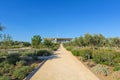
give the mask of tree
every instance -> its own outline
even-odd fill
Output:
[[[51,40],[49,39],[44,39],[44,44],[46,47],[50,47],[54,45],[53,44]]]
[[[32,38],[32,46],[36,48],[38,48],[41,43],[42,39],[41,40],[41,36],[37,35],[34,35]]]

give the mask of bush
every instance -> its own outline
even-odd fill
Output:
[[[106,50],[96,50],[98,51],[94,51],[93,54],[93,62],[94,60],[97,64],[98,63],[107,65],[112,66],[115,64],[114,60],[117,56],[116,57],[117,53],[118,52]]]
[[[7,62],[4,62],[0,63],[0,74],[4,75],[2,74],[9,74],[7,75],[11,74],[14,68],[14,65],[10,64],[7,63]]]
[[[120,57],[118,56],[112,61],[115,63],[120,63]]]
[[[92,51],[89,49],[79,49],[81,50],[74,49],[76,50],[72,50],[73,55],[78,56],[80,56],[87,60],[87,59],[91,59],[92,57]]]
[[[19,56],[21,55],[18,53],[12,53],[8,55],[7,58],[8,63],[12,64],[16,64],[16,62],[20,60]]]
[[[26,61],[22,60],[18,62],[16,62],[16,66],[18,67],[22,67],[22,66],[26,65]]]
[[[0,53],[0,57],[7,56],[7,51],[2,51],[1,49]]]
[[[38,52],[37,50],[36,56],[47,56],[51,55],[51,52],[47,50],[39,50]]]
[[[72,50],[72,54],[75,56],[80,56],[79,50]]]
[[[119,71],[120,69],[120,62],[118,65],[117,63],[114,67],[114,71]]]
[[[4,61],[5,59],[6,58],[1,58],[0,56],[0,63]]]
[[[26,66],[24,66],[20,68],[15,70],[13,73],[13,76],[18,80],[22,80],[32,71],[32,67]]]
[[[56,51],[58,48],[58,46],[55,46],[51,48],[53,49],[51,50]]]
[[[20,54],[23,56],[33,56],[35,52],[34,50],[26,50],[24,51],[20,51]]]
[[[8,76],[0,76],[0,80],[10,80],[12,79]]]
[[[73,47],[71,46],[67,46],[66,49],[70,51],[74,50],[73,49]]]
[[[86,59],[87,59],[87,60],[92,58],[92,50],[88,49],[81,49],[80,52],[80,56],[81,56]]]
[[[52,50],[56,51],[59,47],[60,44],[56,43],[53,43],[52,47],[51,45]]]
[[[97,65],[90,69],[97,74],[101,74],[107,76],[110,72],[108,67],[107,66],[98,64],[99,65]]]

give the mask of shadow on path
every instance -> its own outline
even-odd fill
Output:
[[[24,80],[30,80],[30,77],[31,79],[33,75],[41,68],[43,64],[46,64],[44,63],[48,60],[59,58],[60,57],[56,57],[58,56],[54,54],[55,55],[47,56],[46,56],[42,58],[43,60],[38,67],[33,70]]]

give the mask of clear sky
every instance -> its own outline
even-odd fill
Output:
[[[86,33],[100,33],[106,36],[107,37],[116,37],[116,36],[120,37],[120,0],[0,0],[0,23],[2,23],[2,25],[6,26],[6,29],[1,33],[10,34],[14,40],[30,41],[32,36],[38,34],[36,35],[40,35],[43,37],[77,37]]]

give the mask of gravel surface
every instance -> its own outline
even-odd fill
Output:
[[[30,80],[100,80],[87,68],[78,60],[71,54],[72,53],[68,51],[61,45],[59,49],[53,53],[55,54],[54,57],[48,59],[38,71],[33,76]]]

